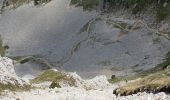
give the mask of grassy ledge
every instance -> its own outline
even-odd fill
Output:
[[[17,91],[29,91],[31,89],[31,85],[27,85],[13,84],[9,83],[5,84],[4,83],[0,83],[0,95],[4,90]]]
[[[60,84],[60,82],[64,82],[71,86],[75,86],[75,84],[76,80],[72,77],[63,72],[56,71],[52,70],[48,70],[44,72],[37,77],[31,80],[31,83],[34,84],[35,83],[36,84],[46,82],[52,82],[52,85],[51,83],[50,88],[61,87]]]
[[[118,88],[113,91],[114,94],[118,95],[125,96],[133,94],[140,92],[153,92],[151,93],[163,92],[170,93],[170,70],[168,67],[167,69],[162,71],[151,74],[146,76],[142,78],[139,78],[135,80],[129,82],[124,86]]]

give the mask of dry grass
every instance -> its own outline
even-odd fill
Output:
[[[124,86],[120,87],[116,89],[115,89],[113,93],[117,95],[129,95],[139,92],[145,92],[143,91],[150,92],[154,92],[152,93],[161,92],[170,92],[170,70],[168,67],[167,69],[162,71],[151,74],[146,76],[142,78],[139,78],[135,80],[129,82]]]

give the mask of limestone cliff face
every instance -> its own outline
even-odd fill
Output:
[[[109,76],[113,74],[119,75],[123,75],[154,67],[158,64],[162,62],[165,57],[166,53],[170,50],[170,43],[169,38],[157,30],[153,30],[144,23],[140,21],[124,19],[122,18],[108,17],[104,15],[100,15],[99,13],[94,11],[88,12],[84,12],[82,8],[78,7],[70,6],[68,0],[53,0],[45,5],[41,7],[35,7],[30,4],[25,4],[14,10],[7,11],[1,15],[0,20],[0,33],[4,39],[4,42],[10,46],[8,56],[16,56],[35,55],[39,55],[49,61],[54,67],[59,68],[63,70],[70,71],[75,71],[82,76],[86,77],[93,76],[100,74],[105,74]],[[37,64],[29,63],[24,64],[15,66],[18,74],[23,75],[28,73],[35,74],[39,68]]]

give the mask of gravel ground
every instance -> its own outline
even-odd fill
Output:
[[[86,90],[82,88],[66,87],[64,88],[57,89],[59,88],[53,89],[36,90],[32,90],[29,92],[10,92],[6,91],[0,98],[2,100],[37,100],[170,100],[170,95],[168,95],[164,93],[153,94],[151,93],[145,93],[145,92],[132,95],[128,96],[124,96],[118,97],[112,94],[112,89],[96,90],[92,90],[86,91]]]

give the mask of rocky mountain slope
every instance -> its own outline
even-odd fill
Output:
[[[26,100],[39,98],[43,99],[74,100],[90,100],[88,99],[97,100],[121,100],[119,99],[131,100],[138,98],[141,100],[146,99],[157,100],[161,99],[165,100],[169,100],[169,95],[164,93],[169,89],[169,71],[168,67],[170,64],[170,21],[167,17],[158,21],[154,13],[150,13],[151,7],[144,14],[140,11],[134,15],[128,11],[134,9],[129,9],[123,10],[122,3],[118,2],[118,5],[111,5],[106,3],[105,7],[100,10],[97,8],[99,7],[95,0],[93,2],[82,0],[79,4],[80,0],[50,0],[47,4],[46,0],[38,1],[41,4],[35,5],[33,0],[27,3],[20,0],[21,4],[19,2],[12,3],[4,8],[3,12],[0,16],[0,33],[2,40],[0,37],[0,55],[9,57],[10,58],[0,57],[0,86],[0,91],[3,91],[0,99],[11,100],[21,99]],[[168,11],[169,9],[169,1],[164,0],[163,4]],[[134,2],[128,3],[128,6],[136,8],[135,4],[139,5]],[[119,4],[122,8],[115,12],[109,9],[116,9]],[[162,93],[153,94],[155,90]],[[129,81],[129,80],[137,78],[137,80]],[[153,7],[156,2],[152,2]],[[18,7],[13,7],[19,3]],[[156,3],[155,7],[160,7]],[[48,69],[58,69],[56,70],[46,70]],[[150,93],[146,93],[148,89]],[[27,79],[28,83],[27,84],[25,79]],[[99,75],[106,75],[104,76],[97,76]],[[71,72],[76,72],[76,74]],[[111,77],[111,79],[106,79]]]
[[[60,72],[54,69],[52,70],[48,70],[41,74],[37,77],[30,81],[31,85],[30,90],[24,90],[23,92],[23,88],[21,88],[21,90],[10,91],[11,88],[8,88],[6,85],[1,92],[0,97],[1,100],[35,100],[38,98],[42,100],[81,100],[110,100],[130,100],[134,99],[143,100],[149,99],[154,100],[161,100],[159,99],[165,100],[169,100],[170,96],[162,92],[157,94],[149,93],[144,92],[128,96],[117,96],[112,93],[114,89],[127,83],[123,82],[122,82],[115,84],[110,84],[105,76],[98,76],[92,79],[86,80],[80,79],[82,78],[75,73],[70,73]],[[0,76],[1,80],[1,83],[7,82],[12,84],[15,86],[19,83],[15,84],[12,82],[19,82],[22,87],[23,85],[23,84],[27,84],[28,85],[30,83],[25,83],[25,81],[17,76],[14,70],[13,64],[11,63],[12,61],[11,59],[4,57],[5,58],[1,58],[0,63],[1,67],[0,67],[5,74],[4,74]],[[71,77],[74,81],[75,79],[75,86],[70,86],[66,81]],[[57,87],[50,87],[50,84],[53,84],[52,80],[59,80],[56,82],[59,82],[60,86],[56,85],[55,86]],[[3,79],[3,75],[4,75],[10,78]],[[41,81],[40,84],[36,82]],[[0,85],[0,88],[2,88],[2,85]],[[13,87],[15,89],[18,87]],[[10,79],[13,78],[12,80]]]
[[[113,16],[108,17],[97,12],[92,11],[90,12],[83,12],[82,8],[77,8],[69,5],[70,2],[66,0],[54,0],[41,7],[35,7],[30,4],[26,4],[16,9],[5,12],[1,15],[0,26],[0,31],[5,43],[9,45],[10,49],[6,55],[12,57],[19,56],[23,56],[38,55],[42,58],[48,61],[53,67],[61,69],[67,71],[75,71],[83,77],[93,77],[102,74],[106,74],[109,78],[112,74],[119,75],[124,75],[141,70],[145,70],[154,67],[158,64],[161,63],[170,49],[169,37],[165,34],[151,28],[146,25],[146,23],[139,20],[133,19],[135,20],[120,18],[116,18]],[[29,62],[18,66],[16,70],[19,75],[24,76],[24,74],[36,74],[41,67],[41,66],[36,63]]]

